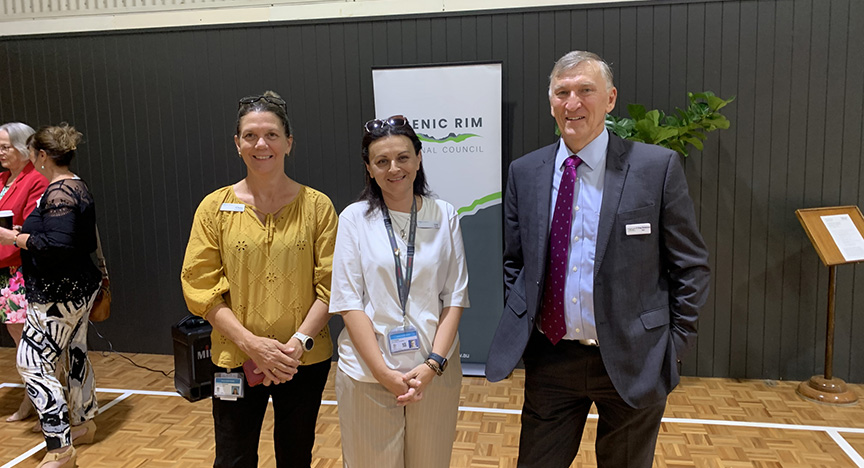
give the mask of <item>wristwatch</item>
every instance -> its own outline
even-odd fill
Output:
[[[314,346],[314,342],[313,338],[298,331],[291,338],[297,338],[301,343],[303,347],[304,351],[311,351]]]
[[[429,353],[428,359],[433,361],[438,364],[438,366],[442,374],[445,371],[448,363],[448,360],[442,356],[434,353]]]

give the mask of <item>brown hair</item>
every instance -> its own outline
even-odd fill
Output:
[[[290,121],[287,115],[287,104],[278,104],[266,98],[273,98],[281,102],[285,102],[278,93],[268,89],[258,99],[251,103],[247,104],[240,103],[237,114],[236,135],[240,135],[240,124],[242,117],[251,112],[270,112],[274,114],[279,118],[283,125],[286,137],[293,135]]]
[[[64,167],[69,165],[71,161],[74,157],[77,146],[83,140],[83,134],[79,132],[72,126],[65,122],[63,122],[56,126],[42,126],[32,135],[28,138],[27,143],[28,147],[37,151],[44,151],[54,162],[58,166]]]
[[[364,162],[365,187],[358,197],[357,201],[367,201],[369,205],[366,212],[366,216],[371,215],[377,208],[383,212],[387,209],[381,189],[376,180],[373,179],[365,168],[370,162],[369,146],[376,140],[391,136],[404,136],[410,140],[415,151],[415,155],[419,154],[422,148],[422,143],[410,124],[406,123],[406,125],[394,127],[389,125],[384,125],[371,132],[366,131],[362,140],[361,156]],[[414,195],[426,196],[431,195],[421,160],[413,185],[413,191]]]

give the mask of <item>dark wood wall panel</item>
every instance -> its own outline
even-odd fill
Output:
[[[816,320],[817,292],[824,288],[825,282],[818,284],[821,270],[808,250],[808,241],[803,239],[792,247],[799,256],[799,275],[795,293],[799,302],[798,315],[798,330],[797,339],[799,343],[811,343],[815,345],[817,337],[816,330],[822,322]],[[789,159],[791,167],[797,169],[790,172],[788,197],[792,202],[790,207],[811,205],[805,192],[806,176],[810,171],[806,171],[809,121],[809,109],[808,94],[802,94],[794,101],[797,105],[795,109],[800,117],[790,120],[790,144]],[[810,56],[811,32],[813,31],[812,2],[802,2],[793,6],[793,61],[792,90],[810,89]],[[796,371],[817,366],[819,351],[814,345],[798,349]],[[824,335],[820,329],[819,337]]]
[[[115,290],[115,316],[98,327],[120,350],[170,353],[169,326],[185,313],[178,278],[193,213],[202,196],[244,176],[233,142],[237,98],[271,88],[289,101],[296,143],[286,168],[291,176],[328,194],[340,210],[363,188],[363,169],[358,150],[364,121],[374,116],[371,73],[372,67],[475,61],[501,61],[504,66],[504,163],[555,139],[547,96],[548,73],[556,58],[572,48],[596,51],[613,65],[619,94],[617,114],[624,115],[629,102],[670,111],[687,105],[686,92],[709,90],[737,100],[723,112],[734,122],[731,129],[710,135],[703,151],[694,151],[684,164],[701,228],[711,251],[712,291],[700,320],[700,335],[695,351],[684,363],[684,373],[703,376],[802,379],[823,371],[827,275],[793,214],[796,208],[860,203],[864,194],[864,61],[858,49],[864,41],[864,3],[856,0],[671,0],[413,16],[4,38],[0,39],[0,121],[22,120],[34,125],[71,121],[86,134],[75,168],[92,186]],[[854,345],[864,337],[864,271],[860,265],[839,267],[835,374],[854,382],[864,382],[864,348]]]
[[[856,47],[847,47],[847,99],[845,108],[844,131],[848,135],[844,139],[848,146],[844,154],[844,163],[848,169],[844,168],[841,180],[844,188],[842,195],[844,200],[858,200],[859,207],[864,197],[864,164],[860,155],[856,155],[853,147],[864,148],[864,124],[860,116],[860,109],[864,108],[864,60]],[[851,335],[854,343],[864,335],[864,271],[858,266],[852,274],[854,279]],[[864,22],[859,20],[864,17],[864,2],[851,2],[849,10],[849,37],[864,37]],[[848,356],[848,367],[852,369],[861,364],[860,355],[851,351]]]

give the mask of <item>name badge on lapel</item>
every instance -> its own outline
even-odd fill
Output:
[[[651,232],[651,223],[641,223],[639,224],[630,224],[626,225],[626,235],[630,236],[641,235],[649,235]]]

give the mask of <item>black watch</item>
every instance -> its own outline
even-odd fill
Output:
[[[314,342],[313,338],[298,331],[292,337],[298,339],[301,343],[303,347],[304,351],[311,351],[314,346]]]
[[[437,363],[442,373],[445,371],[448,363],[448,360],[442,356],[434,353],[429,353],[428,359],[433,361]]]

